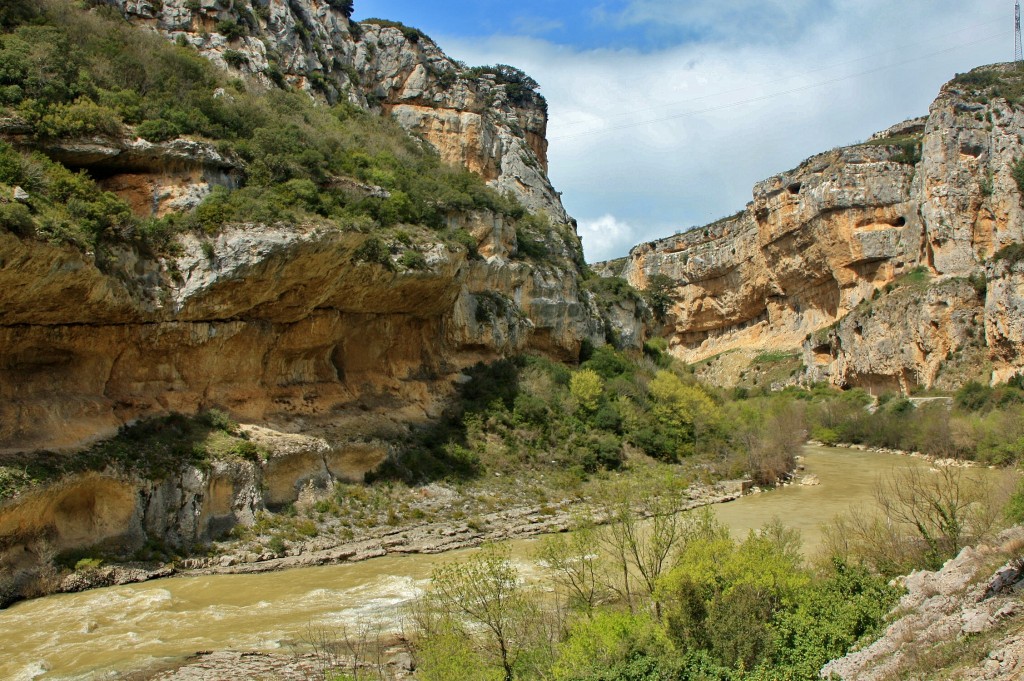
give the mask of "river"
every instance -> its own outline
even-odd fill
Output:
[[[53,596],[20,603],[0,612],[0,679],[95,679],[107,671],[139,668],[155,661],[181,657],[202,650],[286,650],[289,640],[301,639],[310,624],[338,627],[375,619],[397,622],[402,604],[413,598],[427,581],[434,566],[460,558],[466,551],[433,556],[386,557],[358,563],[252,575],[231,575],[172,578],[135,585]],[[878,477],[896,467],[928,465],[920,459],[853,450],[806,447],[804,453],[805,474],[818,475],[820,486],[794,486],[746,497],[714,508],[718,516],[738,537],[776,516],[802,533],[806,550],[815,550],[821,539],[820,523],[854,505],[874,505],[873,488]],[[536,541],[524,540],[513,543],[513,556],[528,573],[537,569],[531,558]]]

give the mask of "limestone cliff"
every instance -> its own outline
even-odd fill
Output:
[[[121,0],[115,3],[133,25],[154,31],[270,88],[290,84],[325,102],[343,99],[395,120],[434,146],[443,159],[467,167],[540,218],[478,208],[448,210],[441,225],[402,224],[388,231],[312,218],[306,222],[228,223],[204,233],[187,230],[161,251],[129,238],[109,238],[92,249],[0,227],[0,473],[10,473],[44,449],[71,453],[134,422],[169,413],[192,414],[215,407],[244,422],[271,455],[267,462],[182,469],[154,480],[113,468],[63,478],[49,488],[0,504],[0,571],[31,576],[54,554],[112,541],[133,550],[148,536],[180,547],[218,535],[267,505],[292,503],[309,481],[359,480],[392,452],[389,443],[439,415],[469,365],[529,351],[575,362],[584,343],[603,344],[607,329],[593,296],[581,287],[582,245],[545,173],[546,105],[517,70],[469,71],[447,58],[428,38],[406,27],[352,23],[328,1]],[[36,134],[21,118],[0,118],[0,141],[87,173],[144,218],[192,210],[217,188],[233,189],[245,183],[247,163],[225,148],[195,137],[152,142],[123,133],[55,137]],[[346,177],[332,177],[330,189],[360,197],[388,198],[387,190]],[[23,190],[2,185],[0,203],[12,205]]]
[[[693,363],[735,350],[755,352],[803,349],[807,378],[848,386],[910,389],[916,386],[954,386],[980,374],[998,381],[1016,373],[1022,364],[1016,351],[1014,269],[991,263],[997,251],[1024,238],[1024,213],[1013,167],[1023,154],[1024,114],[1012,93],[1021,78],[1008,66],[993,66],[959,77],[945,86],[927,118],[908,121],[855,146],[830,151],[754,186],[753,201],[736,216],[669,238],[635,247],[626,260],[603,267],[618,272],[642,289],[655,274],[671,278],[673,302],[663,330],[675,355]],[[901,286],[907,276],[926,277],[932,284],[914,296]],[[993,279],[989,293],[984,293],[986,277]]]
[[[330,101],[348,100],[357,105],[391,114],[403,127],[429,141],[446,161],[464,166],[486,178],[497,190],[514,194],[531,212],[543,211],[559,224],[571,221],[547,177],[547,113],[545,100],[520,82],[509,82],[504,70],[471,70],[447,57],[431,39],[418,30],[384,21],[352,23],[337,2],[322,0],[104,0],[119,8],[131,22],[159,31],[169,39],[191,45],[221,67],[262,81],[267,87],[286,83]]]
[[[111,434],[123,423],[167,411],[192,412],[215,404],[249,420],[319,418],[340,431],[347,414],[370,429],[435,415],[459,369],[476,361],[531,349],[574,361],[584,340],[603,342],[604,325],[590,296],[579,288],[580,242],[545,173],[546,106],[524,75],[510,68],[471,72],[447,58],[427,36],[402,26],[351,23],[337,3],[316,1],[120,0],[114,3],[133,24],[194,48],[216,63],[274,87],[291,83],[322,99],[350,101],[388,115],[435,146],[443,159],[466,166],[550,221],[550,228],[538,238],[546,256],[532,259],[520,255],[515,219],[478,209],[448,213],[448,227],[472,234],[471,253],[427,232],[417,247],[425,262],[412,268],[401,263],[403,245],[393,239],[385,262],[364,262],[356,254],[368,235],[323,224],[238,224],[210,237],[185,236],[169,253],[155,255],[127,242],[90,253],[0,231],[0,332],[5,350],[0,370],[0,450],[71,447]],[[52,139],[36,135],[19,119],[0,119],[0,138],[91,174],[141,214],[158,216],[195,207],[216,186],[233,188],[245,179],[245,162],[198,139],[175,139],[161,143],[110,135]],[[350,194],[377,195],[385,190],[340,177]]]

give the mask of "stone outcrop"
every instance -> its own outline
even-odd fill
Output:
[[[173,254],[156,257],[126,243],[89,254],[0,232],[0,334],[5,351],[0,370],[0,451],[73,447],[113,433],[123,423],[169,411],[193,412],[215,404],[250,422],[313,420],[321,427],[361,434],[435,416],[463,366],[530,349],[574,361],[584,341],[603,342],[605,325],[591,297],[579,287],[580,241],[546,175],[546,104],[527,84],[514,87],[507,70],[466,70],[418,31],[386,22],[355,24],[333,3],[320,0],[165,0],[109,0],[139,29],[154,31],[264,85],[289,84],[328,102],[343,100],[390,116],[435,147],[444,160],[465,166],[551,221],[550,233],[540,235],[548,256],[528,260],[519,256],[515,221],[486,211],[448,215],[449,227],[471,233],[481,258],[431,237],[417,246],[427,267],[411,270],[399,262],[404,245],[393,243],[390,263],[362,263],[355,253],[367,236],[328,225],[236,225],[212,237],[183,236]],[[2,120],[0,136],[73,167],[87,169],[144,216],[194,208],[216,185],[235,187],[244,177],[244,163],[200,141],[178,139],[159,144],[113,137],[52,141],[35,139],[22,120]],[[377,196],[385,190],[338,177],[346,191]]]
[[[473,72],[447,57],[431,39],[417,30],[385,22],[356,24],[325,0],[202,0],[196,4],[187,0],[104,0],[120,9],[131,22],[157,30],[169,39],[190,45],[223,68],[257,79],[268,87],[284,82],[329,101],[349,100],[353,104],[392,115],[401,125],[433,145],[445,161],[464,166],[481,175],[497,190],[513,194],[532,212],[543,212],[560,224],[571,221],[547,177],[546,102],[529,88],[511,88],[493,74]]]
[[[5,503],[0,509],[0,603],[41,590],[75,591],[95,586],[142,581],[170,574],[150,564],[144,567],[112,566],[84,575],[72,575],[59,584],[46,584],[45,575],[54,558],[84,549],[116,555],[130,555],[152,541],[160,545],[180,549],[221,538],[237,524],[251,525],[260,511],[296,503],[309,490],[326,490],[336,481],[361,482],[365,473],[375,469],[390,452],[390,446],[380,440],[332,445],[322,438],[279,432],[263,427],[243,427],[244,436],[270,453],[265,461],[226,460],[213,462],[208,468],[189,465],[155,479],[109,470],[69,476]]]
[[[0,379],[0,451],[71,447],[114,433],[124,422],[171,411],[190,413],[217,405],[244,420],[294,422],[358,434],[437,415],[461,368],[480,360],[532,349],[565,359],[576,358],[583,338],[603,338],[603,324],[577,286],[573,262],[554,258],[542,266],[496,256],[486,260],[468,260],[465,249],[439,243],[423,245],[427,269],[402,268],[397,253],[391,266],[358,261],[354,253],[367,235],[343,232],[332,226],[246,225],[224,230],[213,239],[184,236],[180,255],[153,261],[128,248],[98,256],[0,233],[0,282],[3,286],[0,334],[5,350]],[[501,232],[502,218],[478,215],[473,220]]]
[[[916,678],[934,673],[936,664],[942,667],[942,678],[985,679],[1018,679],[1024,670],[1024,652],[1020,640],[1022,608],[1020,602],[1022,567],[1020,548],[1024,533],[1019,527],[1005,532],[996,546],[967,547],[936,572],[918,571],[901,578],[907,591],[893,612],[893,620],[882,636],[870,645],[829,663],[822,670],[821,677],[863,681],[892,678]],[[962,641],[971,636],[993,638],[991,652],[977,664],[963,653]],[[1013,557],[995,572],[991,573],[993,560],[1005,560],[1008,555]],[[948,655],[941,657],[944,648]]]
[[[807,368],[799,380],[828,380],[838,385],[909,389],[916,386],[952,387],[991,368],[985,379],[1006,380],[1023,366],[1016,351],[1014,269],[992,262],[993,254],[1024,239],[1024,211],[1012,168],[1023,154],[1024,111],[967,77],[946,84],[927,117],[901,123],[862,144],[814,156],[796,169],[755,185],[752,202],[736,216],[678,235],[635,247],[626,260],[605,264],[598,271],[621,275],[641,289],[656,275],[667,275],[674,287],[664,332],[675,355],[691,363],[732,351],[802,350]],[[909,276],[929,276],[932,287],[913,296],[901,283]],[[1007,65],[981,69],[996,81],[1019,78]],[[980,298],[965,284],[970,277]],[[986,278],[992,279],[988,295],[984,292]]]
[[[607,327],[592,296],[580,286],[581,243],[546,175],[546,103],[529,87],[513,88],[506,75],[471,71],[447,58],[428,37],[398,25],[355,24],[322,0],[200,0],[110,0],[129,20],[271,87],[289,83],[326,102],[347,101],[393,118],[435,147],[443,159],[464,166],[550,221],[550,230],[530,235],[544,257],[521,255],[514,218],[486,211],[452,212],[447,227],[471,234],[473,244],[445,242],[436,232],[416,229],[415,244],[382,234],[387,257],[367,260],[358,251],[371,235],[329,223],[228,225],[214,235],[184,234],[162,255],[125,241],[88,251],[0,231],[0,461],[24,461],[38,450],[74,451],[135,421],[173,412],[192,414],[215,407],[250,425],[251,438],[273,454],[264,465],[238,463],[206,470],[187,468],[155,482],[112,471],[66,477],[50,488],[0,504],[0,569],[28,575],[55,554],[111,542],[130,549],[150,536],[182,547],[218,535],[238,522],[250,522],[258,509],[295,502],[300,489],[343,479],[359,481],[393,452],[386,443],[439,416],[468,365],[528,351],[576,362],[585,343],[603,344]],[[35,138],[22,120],[0,120],[0,137],[78,169],[88,170],[143,217],[191,209],[217,186],[234,187],[245,178],[245,163],[201,141],[180,139],[157,144],[114,136],[56,141]],[[346,193],[381,197],[384,189],[335,177]],[[423,258],[412,267],[402,261],[409,248]]]

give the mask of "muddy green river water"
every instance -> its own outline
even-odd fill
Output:
[[[155,660],[179,657],[205,649],[273,650],[287,647],[289,640],[300,639],[310,624],[335,627],[378,618],[397,625],[402,605],[415,596],[426,583],[433,568],[440,563],[459,559],[465,551],[433,556],[386,557],[360,563],[263,574],[171,578],[135,585],[61,595],[20,603],[0,612],[0,679],[94,679],[111,670],[139,668]],[[875,480],[895,467],[928,465],[918,459],[850,450],[807,447],[804,451],[805,474],[818,475],[820,486],[793,486],[744,498],[715,508],[716,514],[740,536],[775,516],[802,532],[806,551],[814,551],[821,539],[820,524],[853,505],[872,506]],[[538,570],[532,559],[535,541],[525,540],[513,543],[513,555],[528,575]]]

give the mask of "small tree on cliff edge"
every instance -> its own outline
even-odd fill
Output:
[[[353,0],[327,0],[327,4],[332,8],[342,13],[346,18],[350,18],[354,10],[354,4]]]

